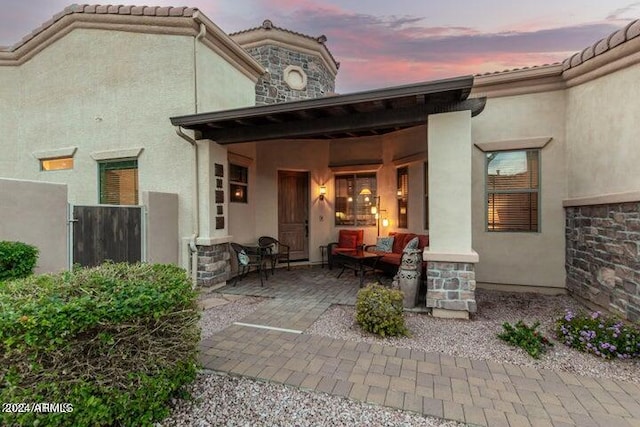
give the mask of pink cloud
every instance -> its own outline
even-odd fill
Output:
[[[365,90],[378,87],[406,84],[465,75],[481,74],[561,61],[568,56],[569,52],[558,52],[552,55],[546,54],[524,53],[520,54],[512,53],[497,55],[471,55],[455,60],[448,60],[444,58],[439,61],[421,61],[403,60],[387,57],[379,57],[358,61],[348,61],[341,67],[338,92]]]

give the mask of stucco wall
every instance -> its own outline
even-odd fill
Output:
[[[476,143],[548,136],[554,138],[541,150],[540,215],[540,233],[486,232],[485,169],[485,153],[474,147],[473,156],[473,247],[479,254],[479,262],[476,267],[476,281],[481,282],[561,288],[565,286],[564,258],[565,254],[563,200],[567,195],[566,172],[565,107],[565,95],[562,91],[488,99],[484,112],[472,120],[472,140]]]
[[[143,192],[143,197],[142,201],[146,208],[146,224],[147,228],[146,232],[147,240],[147,262],[152,263],[160,263],[177,264],[179,260],[179,246],[178,223],[179,210],[178,209],[178,195],[176,194],[153,192]]]
[[[229,229],[229,233],[235,242],[244,243],[249,243],[255,241],[256,237],[256,226],[258,206],[256,200],[258,193],[256,162],[256,144],[253,143],[235,145],[228,151],[240,155],[246,161],[237,163],[248,168],[248,188],[247,203],[229,203],[228,207]]]
[[[70,202],[76,204],[94,204],[98,202],[98,165],[90,154],[100,151],[143,148],[138,160],[140,191],[178,193],[180,237],[192,234],[193,148],[176,135],[168,117],[193,113],[195,109],[194,37],[132,33],[119,31],[76,29],[51,45],[21,66],[0,67],[0,84],[11,89],[9,101],[0,104],[12,106],[13,117],[0,107],[0,148],[4,154],[0,160],[0,176],[64,183],[68,185]],[[212,110],[252,105],[254,97],[254,82],[205,46],[199,45],[197,49],[200,107]],[[76,146],[73,170],[42,172],[33,152]]]
[[[35,273],[50,273],[68,269],[67,192],[67,185],[17,180],[0,179],[0,240],[19,241],[36,246],[40,252]]]
[[[251,106],[255,104],[254,82],[242,74],[233,66],[202,44],[196,45],[197,57],[198,112],[205,112]]]
[[[573,198],[631,191],[638,191],[640,187],[640,151],[638,147],[638,141],[640,109],[640,87],[637,83],[640,79],[640,64],[630,67],[571,88],[567,90],[567,159],[569,179],[568,197]]]

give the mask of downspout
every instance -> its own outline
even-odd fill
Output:
[[[180,126],[175,126],[176,134],[193,146],[194,156],[194,178],[193,211],[193,233],[189,242],[189,247],[191,259],[191,272],[193,285],[194,289],[197,285],[197,270],[198,266],[197,247],[196,242],[199,235],[199,180],[198,157],[198,150],[196,140],[195,140],[184,133]]]
[[[194,176],[193,213],[193,233],[189,242],[189,248],[191,260],[191,267],[192,285],[195,289],[197,285],[198,261],[197,239],[199,235],[199,166],[198,149],[196,140],[184,133],[180,126],[175,127],[176,134],[189,143],[193,147],[194,157]],[[194,79],[194,108],[196,115],[199,109],[198,90],[197,53],[197,47],[199,42],[206,34],[206,27],[204,23],[200,23],[200,30],[194,39],[193,59]]]

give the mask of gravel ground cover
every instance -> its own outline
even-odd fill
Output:
[[[354,322],[355,308],[350,306],[333,306],[306,332],[348,340],[371,342],[383,342],[388,345],[409,348],[477,359],[492,360],[498,362],[566,372],[589,376],[630,381],[640,383],[640,362],[615,360],[608,361],[570,348],[556,341],[552,332],[554,321],[568,309],[575,311],[585,308],[570,296],[550,296],[528,293],[524,294],[477,290],[478,311],[472,321],[434,318],[425,314],[407,313],[404,318],[413,336],[406,338],[388,338],[383,341],[375,336],[362,332]],[[495,336],[502,331],[502,324],[506,321],[514,323],[522,319],[529,325],[540,320],[539,330],[555,344],[539,360],[533,359],[522,349],[508,345]]]
[[[405,338],[382,339],[362,332],[354,322],[354,306],[335,306],[326,311],[305,333],[327,336],[340,339],[379,343],[473,358],[562,371],[591,376],[640,382],[640,363],[636,361],[605,361],[569,348],[553,340],[552,328],[554,320],[564,314],[565,309],[577,310],[584,308],[569,296],[547,296],[535,294],[517,294],[478,290],[477,297],[479,310],[472,321],[437,319],[424,314],[406,313],[406,322],[413,336]],[[157,425],[164,426],[366,426],[415,426],[456,427],[462,424],[367,404],[321,393],[314,393],[287,386],[208,372],[201,372],[190,387],[191,401],[176,401],[171,416]],[[513,323],[521,319],[530,324],[537,320],[541,322],[540,329],[556,344],[540,359],[536,361],[519,348],[509,346],[496,337],[505,321]],[[265,299],[252,297],[246,297],[205,311],[201,320],[203,339],[256,310]]]

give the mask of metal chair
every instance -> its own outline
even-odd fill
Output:
[[[247,276],[251,269],[253,266],[260,276],[261,286],[263,286],[263,272],[266,279],[268,280],[268,273],[266,266],[267,251],[263,247],[247,246],[235,243],[230,243],[230,245],[235,252],[238,264],[238,274],[236,277],[233,285],[235,286],[238,280]]]
[[[280,242],[276,239],[272,237],[266,236],[261,236],[258,240],[260,247],[268,248],[267,256],[270,258],[271,265],[272,275],[274,274],[276,264],[279,262],[286,262],[288,272],[290,269],[290,249],[289,245],[284,244]]]

